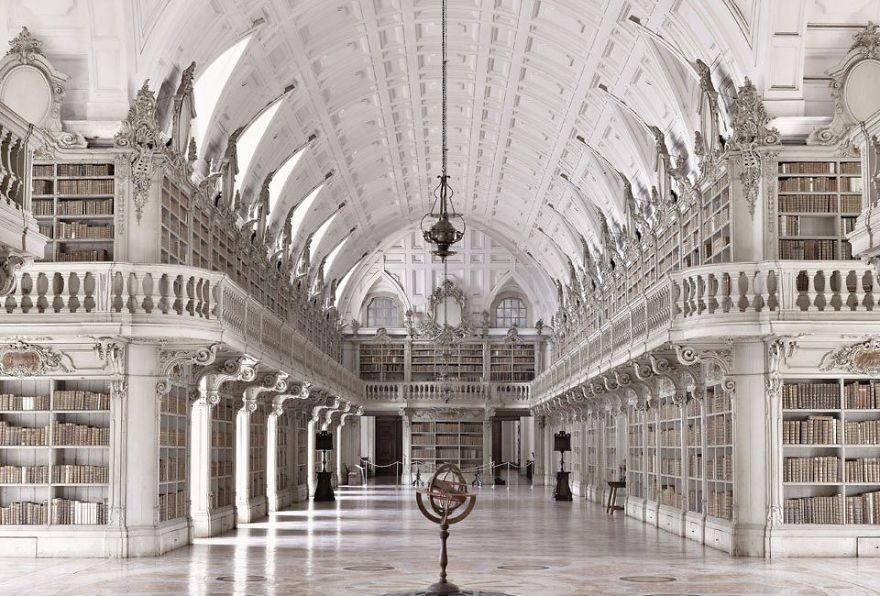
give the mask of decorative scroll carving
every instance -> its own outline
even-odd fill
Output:
[[[191,350],[181,350],[161,351],[159,359],[160,379],[157,383],[156,390],[159,395],[164,395],[170,392],[172,384],[171,378],[174,371],[182,364],[188,364],[196,366],[207,366],[213,364],[221,346],[218,342],[209,346]]]
[[[839,65],[827,71],[831,79],[830,85],[831,95],[835,105],[833,120],[830,125],[814,129],[808,137],[807,144],[824,145],[835,145],[842,141],[856,124],[868,118],[880,105],[880,100],[873,94],[868,93],[868,89],[880,70],[880,31],[875,23],[869,22],[865,30],[858,32],[848,53]],[[854,106],[848,100],[848,87],[853,84],[859,87],[855,95],[859,95],[858,106]],[[866,100],[865,95],[873,95],[874,104],[860,105]]]
[[[106,363],[104,368],[110,367],[114,373],[122,373],[124,368],[124,358],[125,346],[118,344],[113,338],[103,337],[97,339],[93,348],[98,358]]]
[[[770,119],[767,114],[762,100],[750,79],[746,77],[745,82],[739,89],[731,114],[731,124],[733,132],[730,142],[731,148],[749,152],[760,146],[782,144],[779,131],[769,125]]]
[[[825,371],[836,369],[858,374],[865,374],[875,376],[880,374],[880,338],[871,338],[864,342],[839,348],[826,354],[821,361],[820,368]]]
[[[441,285],[434,290],[429,299],[429,307],[424,320],[418,330],[418,337],[425,339],[432,340],[438,343],[454,343],[471,334],[471,328],[469,318],[468,296],[450,280],[446,278]],[[437,308],[450,298],[456,301],[461,311],[461,323],[455,327],[450,326],[444,321],[443,325],[437,324]]]
[[[70,357],[46,347],[30,344],[20,340],[0,348],[0,374],[22,378],[36,376],[59,370],[66,372],[70,372],[74,369],[63,362],[64,356],[70,361]]]
[[[480,421],[484,419],[485,413],[483,409],[469,408],[425,408],[423,409],[413,409],[409,410],[410,415],[412,420],[469,420]]]
[[[126,120],[122,121],[120,130],[116,134],[114,141],[117,147],[134,149],[134,153],[131,159],[131,175],[134,192],[133,201],[135,205],[137,220],[141,221],[152,180],[154,163],[165,151],[164,136],[160,130],[157,118],[157,104],[155,96],[148,86],[149,81],[145,81],[130,107]]]

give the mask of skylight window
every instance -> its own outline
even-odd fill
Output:
[[[252,35],[248,35],[229,48],[213,61],[194,82],[195,109],[197,116],[194,127],[194,135],[197,140],[197,146],[201,151],[206,141],[208,128],[222,92],[248,44]]]
[[[274,102],[259,115],[244,131],[239,138],[236,149],[239,173],[236,177],[235,182],[235,191],[240,190],[242,183],[248,172],[249,167],[258,146],[277,111],[283,99],[283,97]]]
[[[269,186],[269,218],[274,212],[275,208],[279,201],[284,187],[294,169],[304,154],[306,148],[302,148],[295,153],[278,169]]]

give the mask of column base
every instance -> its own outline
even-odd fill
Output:
[[[203,512],[193,513],[192,520],[193,536],[196,538],[205,538],[218,535],[235,528],[235,508],[231,505],[220,509]]]
[[[236,504],[236,520],[238,524],[244,524],[251,523],[266,516],[267,514],[267,501],[265,496],[251,498],[247,501],[243,501]]]
[[[291,502],[291,494],[289,489],[283,489],[275,493],[267,496],[267,507],[269,512],[276,512],[281,510],[288,506]]]

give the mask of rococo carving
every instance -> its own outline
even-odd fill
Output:
[[[876,375],[880,374],[880,338],[871,338],[864,342],[839,348],[828,353],[824,356],[819,368],[826,370],[837,369],[859,374]]]
[[[12,376],[21,378],[35,376],[59,370],[70,373],[74,368],[64,363],[63,359],[66,355],[54,351],[50,348],[31,344],[18,340],[0,349],[0,374]]]

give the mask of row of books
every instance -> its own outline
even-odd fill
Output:
[[[230,506],[234,495],[234,491],[232,485],[232,480],[228,479],[214,488],[212,499],[212,508],[217,509]]]
[[[880,492],[871,492],[859,495],[849,496],[845,498],[845,502],[846,524],[880,524]]]
[[[678,492],[676,488],[671,486],[664,486],[659,492],[659,502],[664,505],[680,509],[683,509],[684,505],[684,498],[682,494]]]
[[[460,444],[464,446],[477,446],[481,447],[483,443],[482,437],[474,435],[465,435],[460,437]]]
[[[57,176],[110,176],[114,175],[114,168],[113,164],[70,164],[58,163],[57,165],[58,171]],[[36,170],[37,167],[44,168],[51,168],[51,165],[42,165],[40,166],[35,166],[35,176],[37,175]],[[51,175],[51,170],[50,173],[45,175]]]
[[[186,509],[186,494],[184,490],[172,493],[162,494],[159,495],[159,507],[160,521],[166,521],[183,517],[187,514]]]
[[[97,239],[113,239],[113,225],[93,225],[80,222],[56,222],[56,223],[56,237],[59,239]]]
[[[104,484],[109,482],[109,469],[105,466],[54,464],[52,468],[52,482],[60,484]],[[46,465],[18,466],[5,465],[0,467],[0,484],[48,484],[50,476],[49,472],[50,466]]]
[[[48,523],[48,504],[44,502],[36,502],[25,501],[21,502],[12,502],[6,507],[0,507],[0,525],[42,525]]]
[[[851,483],[864,483],[875,482],[880,483],[880,458],[874,457],[870,458],[849,459],[845,461],[845,481]]]
[[[114,206],[113,199],[107,199],[92,199],[58,200],[57,209],[54,214],[58,216],[80,216],[84,215],[105,216],[112,216]],[[50,213],[42,213],[39,215],[54,215],[51,211],[52,202],[47,202],[50,208]]]
[[[730,491],[709,491],[707,497],[707,515],[722,519],[731,519],[733,508],[733,493]]]
[[[107,523],[106,506],[102,503],[83,502],[74,500],[69,500],[61,498],[52,499],[52,519],[51,523],[65,525],[102,525]]]
[[[703,459],[701,454],[697,454],[695,455],[690,455],[688,458],[688,477],[697,478],[702,478],[703,463]]]
[[[671,429],[660,430],[660,445],[663,447],[680,447],[681,443],[681,435],[679,429]]]
[[[819,176],[815,177],[778,178],[778,190],[781,192],[836,192],[838,189],[838,180],[836,177]]]
[[[832,445],[838,443],[838,420],[830,416],[811,416],[804,420],[783,420],[783,444],[823,444]]]
[[[833,174],[837,173],[837,162],[815,161],[808,161],[806,162],[780,162],[778,165],[778,173],[783,174]],[[860,164],[857,160],[850,162],[840,162],[840,173],[845,174],[860,174]]]
[[[706,432],[707,444],[711,446],[731,444],[733,435],[732,428],[732,420],[729,416],[709,417],[706,422]]]
[[[660,464],[661,462],[661,473],[664,474],[677,476],[681,476],[682,468],[682,463],[680,459],[676,459],[662,458]]]
[[[729,213],[729,208],[725,206],[725,208],[703,221],[703,235],[707,237],[712,235],[715,232],[720,230],[729,223],[730,218]]]
[[[234,461],[230,460],[225,461],[211,461],[211,473],[212,477],[231,476],[234,470]]]
[[[856,217],[841,217],[840,222],[841,232],[840,230],[841,235],[846,235],[854,231],[857,219]]]
[[[688,446],[700,446],[702,441],[702,430],[700,424],[693,424],[688,426],[687,435]]]
[[[482,459],[482,449],[461,448],[460,457],[463,459],[469,459],[473,460]]]
[[[782,196],[778,199],[779,203],[778,207],[781,214],[790,213],[819,213],[832,214],[838,212],[838,196],[834,194],[827,194],[825,195],[812,195]]]
[[[179,397],[169,394],[164,394],[160,400],[160,411],[165,414],[186,415],[188,405],[187,400],[178,398]]]
[[[53,405],[56,410],[110,410],[110,395],[108,394],[77,390],[55,390],[53,397]]]
[[[49,482],[49,465],[20,466],[4,465],[0,467],[0,484],[20,484],[24,483],[45,484]]]
[[[844,391],[845,407],[849,409],[872,409],[880,407],[880,383],[876,384],[862,383],[849,383],[844,386]]]
[[[110,431],[109,427],[96,427],[71,423],[56,423],[53,427],[52,437],[54,445],[71,445],[94,446],[102,446],[109,445]]]
[[[804,260],[829,260],[835,258],[835,248],[838,241],[832,240],[779,240],[779,256],[781,259]]]
[[[732,407],[731,400],[729,393],[722,391],[713,391],[707,395],[705,402],[707,406],[707,411],[711,414],[725,413],[731,411]]]
[[[838,482],[840,478],[839,463],[839,458],[835,456],[820,456],[816,457],[785,457],[783,468],[783,482],[806,482]]]
[[[732,456],[725,455],[711,459],[707,459],[706,464],[706,469],[707,479],[714,480],[731,481],[733,477],[733,460]]]
[[[49,410],[49,396],[18,396],[10,394],[0,394],[0,410],[19,411],[32,411]]]
[[[843,495],[833,495],[786,499],[783,504],[783,510],[784,522],[788,524],[843,524],[842,503]]]
[[[186,429],[162,429],[160,432],[160,446],[182,447],[186,446]]]
[[[846,421],[844,425],[844,435],[846,443],[852,445],[875,445],[880,444],[880,420],[867,420],[865,421]]]
[[[109,483],[109,468],[105,466],[83,465],[57,464],[53,466],[53,482],[58,483],[97,484],[102,484]]]
[[[107,179],[82,179],[78,180],[57,180],[58,194],[64,194],[93,195],[109,195],[114,193],[114,181]]]
[[[212,434],[212,447],[221,448],[230,448],[234,446],[235,435],[234,432],[218,432],[216,429]]]
[[[73,250],[59,251],[56,256],[56,261],[61,262],[106,262],[112,260],[112,252],[103,248],[98,250]]]
[[[54,189],[53,180],[48,180],[34,179],[33,182],[32,194],[36,196],[43,195],[52,195]]]
[[[838,383],[809,383],[807,384],[784,384],[782,390],[783,409],[840,409],[840,389]]]
[[[174,458],[160,458],[159,465],[159,482],[180,481],[186,480],[186,459]]]
[[[4,421],[0,420],[0,446],[47,446],[49,438],[49,426],[36,428],[13,426]]]

